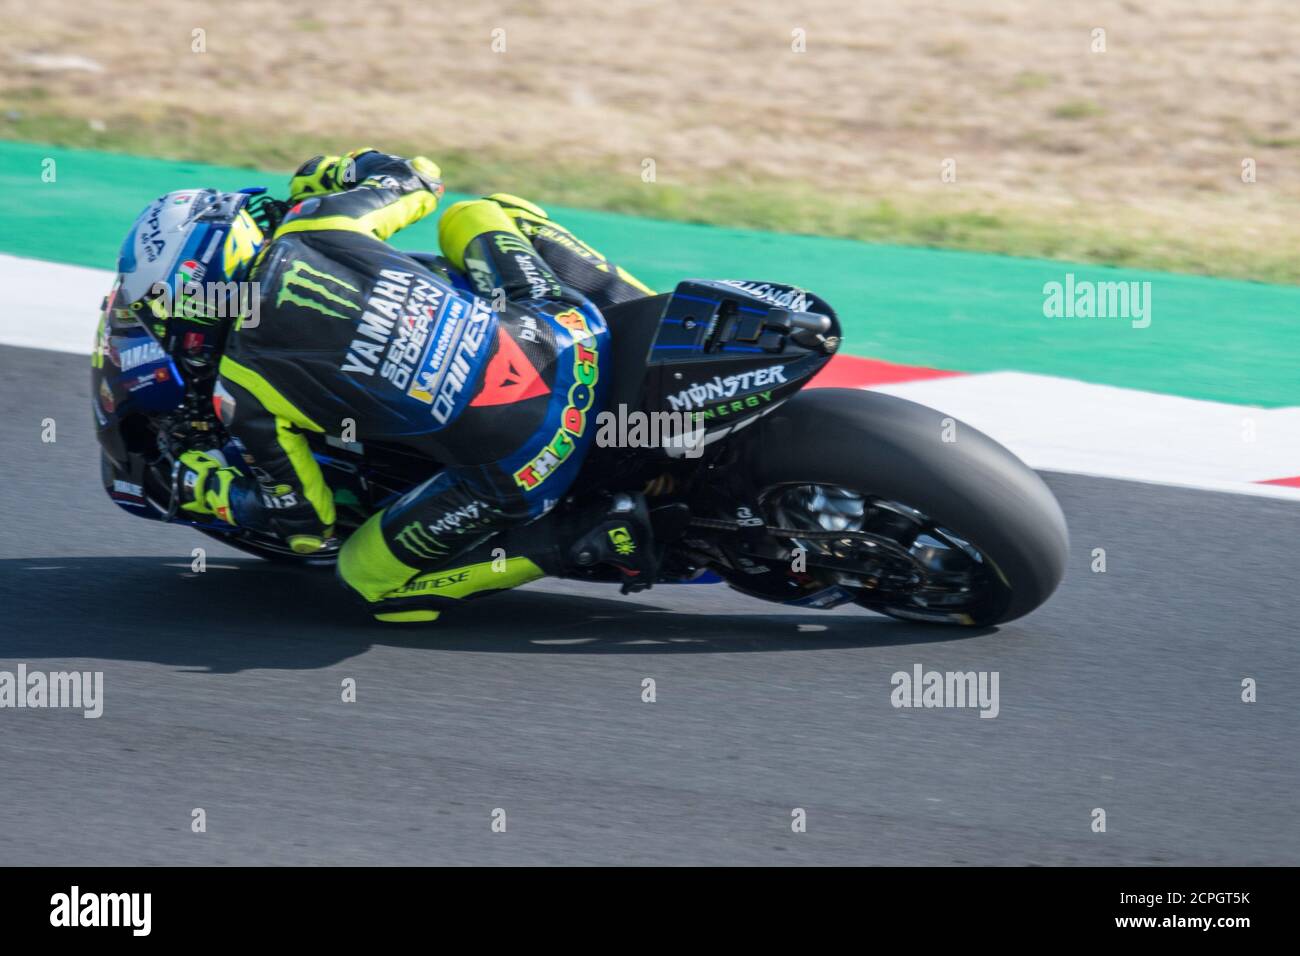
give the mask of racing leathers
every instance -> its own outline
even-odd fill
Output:
[[[387,245],[390,235],[433,212],[442,190],[436,165],[365,150],[346,157],[320,157],[305,164],[291,182],[291,204],[253,271],[261,308],[230,335],[214,395],[220,417],[245,454],[242,464],[193,457],[193,510],[209,512],[230,523],[276,533],[302,554],[319,549],[334,532],[336,503],[305,437],[311,432],[344,443],[373,441],[406,447],[444,467],[367,521],[343,544],[338,575],[384,620],[432,620],[443,601],[540,578],[542,569],[522,554],[460,567],[457,560],[492,536],[546,512],[565,493],[586,455],[608,383],[608,337],[600,306],[647,294],[650,290],[554,223],[536,206],[506,194],[452,205],[439,224],[442,253],[475,290]]]

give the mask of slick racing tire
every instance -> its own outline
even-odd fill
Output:
[[[928,560],[939,565],[932,578],[946,582],[951,593],[921,589],[905,599],[859,589],[855,600],[861,605],[897,618],[981,626],[1014,620],[1036,609],[1052,595],[1064,574],[1069,536],[1061,507],[1041,478],[1007,449],[975,429],[934,409],[884,394],[864,390],[827,388],[802,391],[753,426],[744,449],[753,486],[760,489],[760,500],[787,502],[777,519],[767,512],[767,524],[789,524],[792,516],[787,499],[817,501],[864,501],[866,515],[883,515],[894,529],[912,522],[921,527],[899,535],[899,543],[883,542],[906,562],[909,548],[919,568]],[[774,497],[787,488],[786,499]]]

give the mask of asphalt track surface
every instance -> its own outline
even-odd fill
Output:
[[[71,710],[0,710],[0,864],[633,864],[1300,864],[1300,721],[1295,688],[1300,666],[1300,508],[1293,502],[1060,475],[1047,476],[1072,525],[1072,554],[1064,586],[1047,606],[1022,621],[980,633],[904,624],[856,611],[806,612],[753,602],[720,586],[661,587],[636,600],[596,587],[543,582],[474,606],[431,627],[394,630],[371,624],[326,575],[276,567],[231,553],[190,531],[134,519],[110,504],[98,483],[85,357],[0,347],[0,601],[0,670],[103,670],[104,716],[93,721]],[[890,706],[891,673],[924,669],[999,672],[1000,714],[981,720],[974,710],[907,710]],[[209,547],[206,573],[190,572],[191,548]],[[1258,681],[1258,703],[1240,701],[1242,678]],[[791,809],[807,811],[807,833],[791,832]],[[1107,573],[1091,571],[1093,548],[1106,549]],[[56,419],[57,441],[40,441],[43,418]],[[343,679],[356,679],[357,702],[341,702]],[[206,811],[207,832],[191,832],[192,809]],[[643,678],[656,681],[657,702],[641,702]],[[493,809],[506,810],[506,832],[491,831]],[[1106,811],[1106,833],[1090,830],[1096,807]]]

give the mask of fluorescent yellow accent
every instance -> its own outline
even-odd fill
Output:
[[[291,178],[289,189],[291,203],[309,197],[338,191],[338,186],[331,187],[325,180],[331,176],[343,158],[338,156],[323,156],[313,172],[309,174],[295,175]]]
[[[435,610],[426,609],[424,610],[415,610],[379,613],[375,614],[375,619],[381,622],[394,623],[427,622],[437,621],[441,613]]]
[[[597,263],[603,264],[607,261],[601,253],[588,244],[580,240],[572,232],[557,224],[549,221],[536,227],[535,234],[540,237],[563,246],[570,251],[582,258],[593,260]]]
[[[501,204],[515,207],[527,214],[525,218],[535,219],[539,221],[546,221],[550,219],[543,208],[531,202],[511,194],[500,192],[491,194],[488,198]]]
[[[326,483],[322,473],[310,450],[306,437],[298,429],[303,428],[323,434],[324,429],[296,407],[258,373],[240,364],[228,356],[222,356],[220,374],[249,391],[267,411],[275,417],[277,440],[290,462],[307,498],[323,525],[334,525],[335,510],[332,492]]]
[[[370,517],[344,544],[338,557],[338,571],[344,582],[369,602],[376,602],[393,590],[399,588],[419,570],[402,562],[392,553],[383,537],[380,524],[383,511]]]
[[[246,210],[242,210],[231,225],[226,237],[223,250],[223,270],[227,278],[235,278],[243,266],[251,262],[265,236]]]
[[[483,591],[510,589],[545,576],[543,571],[530,559],[523,557],[506,559],[502,570],[496,570],[497,561],[492,561],[424,573],[412,579],[402,587],[384,596],[390,598],[421,597],[436,597],[454,599],[464,599]]]
[[[222,467],[220,459],[199,450],[190,450],[180,456],[181,463],[195,472],[195,499],[182,505],[182,509],[198,515],[212,515],[231,525],[235,525],[229,497],[233,480],[242,474],[236,468]],[[215,476],[216,488],[211,487],[211,480]]]
[[[286,222],[277,229],[275,235],[277,239],[287,234],[303,232],[336,230],[343,231],[351,231],[369,234],[370,230],[364,227],[362,218],[341,216],[307,217]]]
[[[527,245],[528,241],[503,207],[490,199],[460,201],[448,208],[439,223],[439,242],[443,253],[457,269],[465,269],[464,257],[467,246],[476,238],[486,233],[503,232],[516,236]]]
[[[219,367],[220,375],[229,379],[253,394],[262,405],[276,417],[285,419],[293,424],[322,434],[325,430],[298,409],[258,373],[240,364],[228,356],[223,356]]]
[[[436,209],[438,197],[428,190],[421,189],[403,196],[391,203],[359,217],[340,215],[291,219],[280,226],[275,233],[276,238],[292,233],[338,230],[356,232],[373,236],[381,240],[386,240],[399,230],[418,221]]]
[[[438,203],[438,197],[432,192],[422,189],[403,196],[395,202],[363,217],[363,221],[376,237],[381,240],[386,240],[398,231],[418,221],[434,211]]]
[[[307,498],[323,525],[329,526],[335,523],[335,508],[332,491],[325,481],[322,471],[312,455],[309,444],[304,434],[296,428],[292,421],[276,416],[277,441],[286,454]]]
[[[104,329],[107,313],[103,312],[100,317],[95,336],[95,342],[94,349],[92,353],[92,367],[100,369],[103,365],[103,345]]]
[[[168,321],[170,317],[165,299],[167,297],[159,295],[147,301],[147,306],[154,317],[164,322]]]
[[[233,526],[236,525],[229,497],[232,483],[235,477],[240,474],[235,468],[219,468],[215,473],[219,487],[215,490],[205,487],[205,497],[212,513],[221,520]]]
[[[627,283],[633,286],[647,295],[655,295],[654,290],[638,279],[622,267],[616,267],[617,273],[620,278]]]
[[[219,459],[201,450],[193,449],[183,452],[180,456],[181,462],[192,469],[201,472],[205,472],[215,467],[222,467]]]
[[[321,550],[325,545],[324,539],[311,535],[293,535],[288,538],[288,543],[294,552],[300,554],[310,554]]]
[[[508,193],[494,193],[488,198],[510,209],[505,210],[518,227],[518,220],[547,226],[545,230],[530,225],[524,230],[529,236],[540,233],[547,239],[571,246],[572,250],[580,254],[583,250],[597,261],[596,266],[600,271],[609,271],[609,266],[604,256],[597,250],[577,237],[569,230],[551,220],[543,208],[529,201]],[[652,289],[621,267],[614,267],[620,279],[647,295],[655,294]]]
[[[417,156],[409,162],[414,170],[427,178],[437,180],[441,179],[442,174],[439,165],[427,157],[421,156]]]

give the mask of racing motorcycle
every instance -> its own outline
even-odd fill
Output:
[[[991,438],[928,407],[880,393],[842,388],[804,388],[841,347],[841,327],[833,308],[818,296],[791,286],[742,281],[687,280],[669,292],[606,308],[612,353],[608,408],[663,418],[664,412],[690,417],[696,441],[595,443],[569,494],[540,521],[566,519],[601,501],[639,499],[670,520],[656,521],[653,584],[719,580],[750,597],[801,607],[826,609],[852,603],[895,618],[981,627],[1018,618],[1047,601],[1063,576],[1068,532],[1060,506],[1038,475]],[[272,536],[180,512],[177,458],[186,448],[221,449],[229,461],[240,457],[211,407],[214,371],[187,367],[134,323],[116,323],[105,309],[93,358],[92,397],[106,490],[113,501],[131,513],[155,520],[185,523],[244,552],[268,559],[309,565],[332,564],[340,541],[311,556],[298,555]],[[436,470],[437,464],[399,447],[312,434],[313,451],[336,498],[338,540]],[[567,559],[557,576],[590,581],[627,582],[617,568],[585,549]],[[448,276],[445,259],[416,256],[431,271]]]

